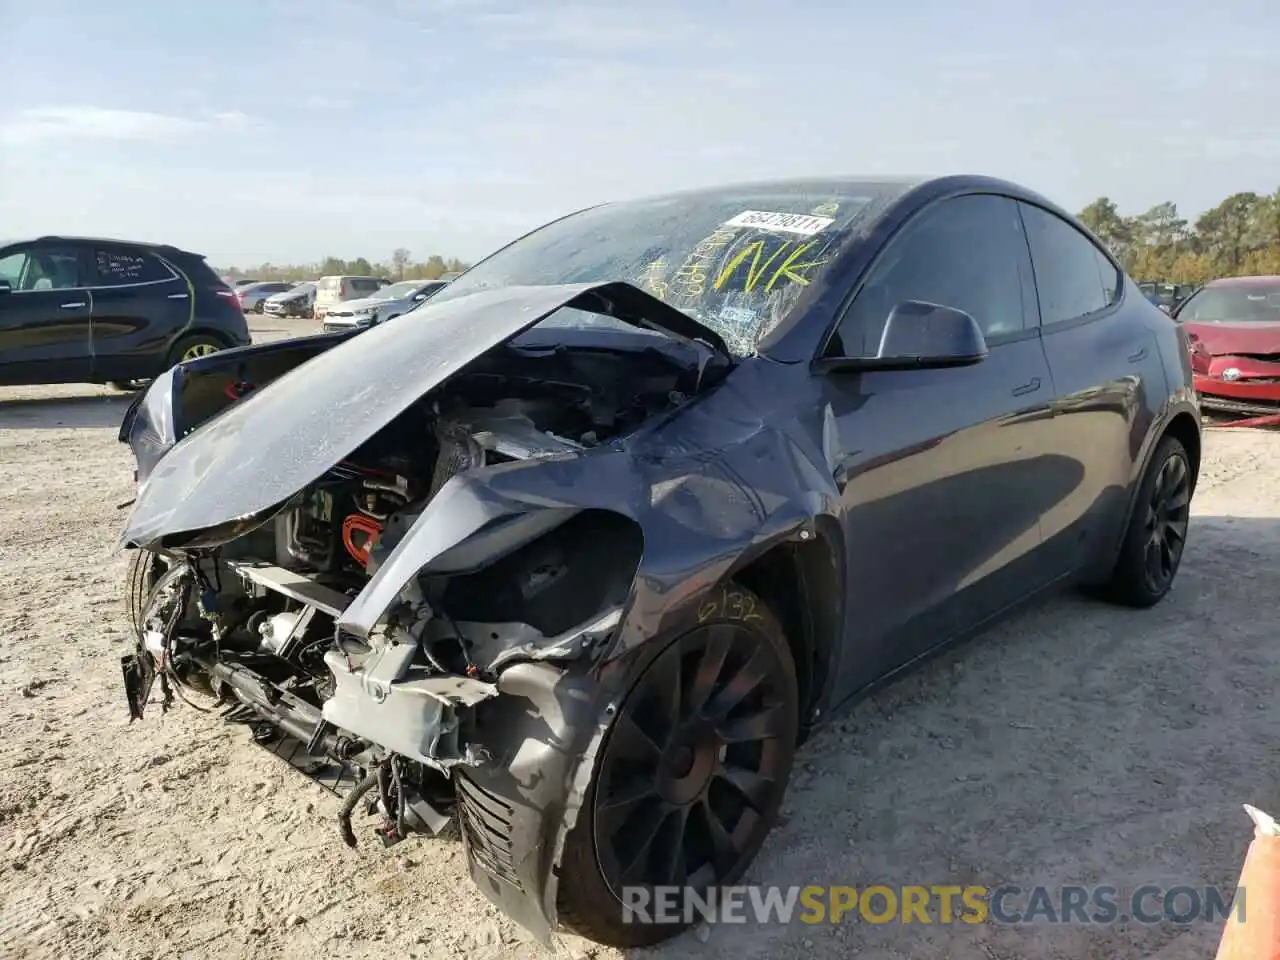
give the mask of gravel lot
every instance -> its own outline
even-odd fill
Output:
[[[117,659],[129,647],[119,591],[125,558],[111,554],[131,491],[131,460],[114,435],[127,400],[100,387],[0,389],[0,486],[6,535],[0,556],[0,956],[68,958],[221,957],[547,957],[471,888],[456,841],[414,841],[392,850],[344,848],[335,824],[338,802],[247,742],[247,731],[184,707],[128,726]],[[1251,832],[1242,801],[1278,813],[1276,679],[1280,656],[1271,615],[1280,574],[1280,434],[1210,430],[1189,549],[1172,596],[1151,612],[1120,611],[1070,595],[1051,599],[864,701],[802,752],[783,817],[749,879],[775,884],[1111,884],[1125,892],[1145,883],[1233,886]],[[849,921],[836,927],[718,927],[703,944],[692,935],[636,957],[902,957],[1001,960],[1023,957],[1208,957],[1215,949],[1221,925],[881,926]],[[556,955],[615,959],[623,954],[564,937]],[[261,339],[314,328],[298,321],[259,322]]]

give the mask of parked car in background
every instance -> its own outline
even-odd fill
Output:
[[[230,285],[237,289],[244,286],[260,283],[260,280],[249,278],[243,278],[235,280],[235,281]]]
[[[343,331],[372,326],[413,310],[447,285],[447,281],[441,280],[430,281],[408,280],[384,287],[368,297],[335,305],[329,310],[324,319],[323,329],[327,332]]]
[[[1189,284],[1178,284],[1150,281],[1144,281],[1137,285],[1147,299],[1166,313],[1170,313],[1194,290],[1194,286]]]
[[[1280,275],[1217,279],[1206,284],[1181,303],[1172,315],[1189,335],[1195,386],[1205,410],[1249,416],[1280,413]]]
[[[345,276],[331,275],[322,277],[317,282],[317,289],[314,305],[314,317],[322,320],[332,305],[369,296],[385,286],[381,278],[370,276]]]
[[[0,385],[99,382],[131,390],[180,361],[251,343],[247,324],[235,293],[207,264],[202,256],[176,247],[101,238],[49,236],[0,245]]]
[[[295,285],[291,282],[275,281],[266,281],[239,287],[235,292],[244,313],[262,313],[265,300],[270,296],[290,290]]]
[[[314,775],[353,784],[338,821],[345,844],[357,846],[353,812],[368,812],[367,835],[388,844],[458,819],[470,874],[484,894],[541,939],[558,926],[619,948],[653,944],[698,920],[692,904],[742,880],[779,817],[798,744],[866,691],[1055,587],[1089,583],[1118,604],[1151,608],[1173,587],[1186,540],[1203,439],[1184,330],[1148,302],[1094,235],[1051,200],[1002,180],[960,175],[924,181],[823,179],[737,184],[595,206],[553,221],[500,249],[401,319],[365,331],[291,339],[179,365],[142,398],[120,429],[135,454],[140,488],[119,544],[137,549],[128,588],[136,637],[122,670],[130,717],[141,717],[157,673],[191,690],[215,691],[285,757],[301,752]],[[244,765],[226,765],[218,790],[239,790]],[[654,901],[684,904],[651,924]]]
[[[295,285],[286,290],[267,297],[263,305],[263,314],[286,318],[293,317],[311,318],[316,294],[316,282],[307,281]]]

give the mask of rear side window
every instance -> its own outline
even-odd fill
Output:
[[[1063,219],[1038,207],[1023,203],[1021,207],[1031,254],[1043,325],[1068,321],[1105,309],[1115,301],[1119,292],[1119,275],[1108,259],[1088,237]]]
[[[381,284],[375,279],[365,278],[353,278],[351,281],[351,288],[354,292],[365,293],[370,293],[375,292],[381,288]]]
[[[97,286],[118,286],[165,281],[175,278],[173,272],[152,255],[136,251],[109,250],[100,248],[95,251],[95,264],[97,276]]]
[[[204,287],[214,289],[225,289],[229,286],[226,281],[215,272],[201,256],[184,252],[174,255],[174,261],[178,267],[192,283],[199,287]]]

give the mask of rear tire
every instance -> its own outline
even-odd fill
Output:
[[[624,948],[656,944],[686,930],[692,923],[629,922],[620,893],[622,887],[649,887],[649,911],[653,911],[653,885],[685,886],[706,897],[708,888],[732,885],[744,875],[776,821],[792,767],[798,734],[799,694],[795,667],[787,640],[776,617],[754,593],[731,583],[702,606],[708,617],[675,638],[634,678],[605,739],[579,818],[565,845],[558,894],[559,921],[575,933],[607,945]]]
[[[180,362],[217,352],[225,348],[224,344],[214,336],[209,334],[197,333],[181,338],[173,347],[170,354],[168,366],[171,367]]]
[[[1106,598],[1117,604],[1137,608],[1148,608],[1155,605],[1168,593],[1176,576],[1185,547],[1189,519],[1192,473],[1186,450],[1178,439],[1167,435],[1159,443],[1140,485],[1132,514],[1115,568],[1103,591]]]

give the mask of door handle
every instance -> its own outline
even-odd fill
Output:
[[[1040,390],[1041,382],[1039,378],[1034,378],[1027,383],[1013,389],[1012,396],[1022,396]]]
[[[176,293],[168,295],[168,299],[174,300],[187,299],[189,295],[186,293]]]
[[[1146,358],[1147,354],[1147,349],[1144,347],[1128,357],[1128,361],[1132,363],[1137,363]]]
[[[86,306],[86,302],[82,301],[77,302],[70,302],[61,304],[61,309],[74,309],[81,308]]]

